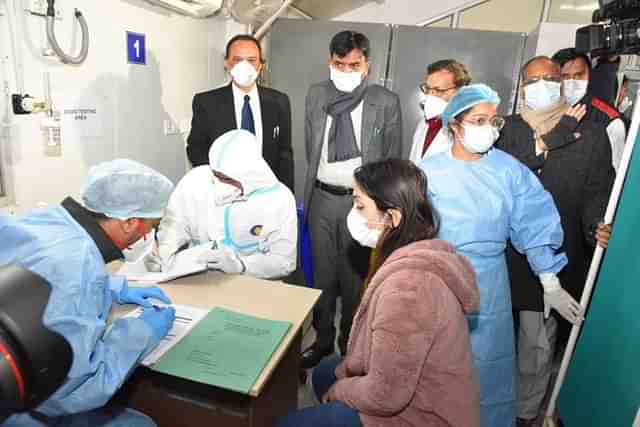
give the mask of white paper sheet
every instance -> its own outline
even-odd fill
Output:
[[[133,263],[125,262],[116,274],[123,275],[131,282],[152,283],[160,283],[169,281],[187,275],[201,272],[207,270],[207,265],[196,261],[202,253],[211,248],[212,243],[208,243],[192,247],[184,250],[174,255],[174,259],[171,260],[169,269],[165,272],[148,272],[142,260]]]
[[[176,311],[175,321],[172,328],[168,334],[152,352],[148,354],[141,363],[145,366],[150,366],[157,362],[165,353],[175,345],[210,311],[190,306],[180,305],[171,305]],[[127,317],[137,317],[142,314],[143,308],[139,307],[125,316]],[[161,304],[156,304],[156,306],[162,307],[166,307],[169,305]]]

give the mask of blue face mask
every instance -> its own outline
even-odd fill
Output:
[[[542,80],[528,85],[524,87],[525,101],[526,105],[533,110],[538,110],[547,108],[558,102],[561,96],[561,83]]]

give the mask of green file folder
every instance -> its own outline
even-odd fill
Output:
[[[290,322],[267,320],[220,308],[212,310],[177,344],[162,357],[152,368],[159,372],[247,394],[276,350],[291,326]]]

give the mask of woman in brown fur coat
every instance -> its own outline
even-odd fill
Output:
[[[347,219],[347,224],[352,236],[364,246],[375,247],[377,255],[372,264],[369,284],[365,291],[353,324],[346,358],[325,359],[313,372],[314,391],[323,404],[298,411],[281,420],[277,427],[303,426],[426,427],[434,426],[479,427],[479,388],[473,368],[468,327],[464,314],[478,309],[479,295],[473,270],[466,258],[457,254],[450,244],[434,238],[438,232],[437,217],[427,198],[427,180],[422,171],[408,161],[386,160],[365,165],[355,171],[354,206]]]

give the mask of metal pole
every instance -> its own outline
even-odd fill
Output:
[[[300,16],[304,18],[309,20],[313,20],[315,18],[311,15],[310,15],[301,9],[296,6],[292,4],[290,5],[289,6],[290,11],[291,10]]]
[[[613,220],[624,186],[625,179],[629,166],[634,148],[640,125],[640,108],[635,105],[632,120],[631,129],[627,137],[623,154],[619,168],[605,214],[604,219],[604,224],[611,224]],[[548,407],[545,414],[545,426],[554,426],[553,417],[561,388],[564,382],[575,347],[580,330],[584,322],[578,325],[573,325],[570,336],[561,364],[560,369],[553,390]],[[584,309],[588,306],[598,273],[600,268],[600,264],[604,254],[604,249],[597,245],[590,267],[581,299],[580,304]]]
[[[550,13],[551,3],[552,0],[544,0],[542,12],[540,20],[541,23],[548,22],[549,20]]]
[[[280,17],[293,2],[295,0],[285,0],[278,10],[269,18],[265,22],[254,34],[254,36],[257,40],[261,39],[278,17]]]
[[[451,18],[452,14],[451,12],[446,12],[448,13],[438,15],[420,23],[416,24],[416,26],[420,26],[422,27],[427,26],[446,18]]]
[[[459,10],[453,14],[451,24],[451,28],[455,29],[459,28],[461,17],[461,11]]]

